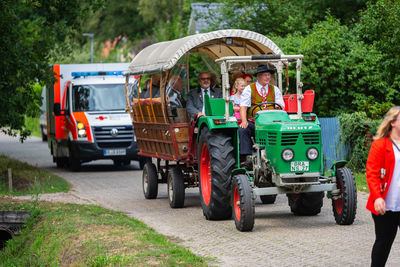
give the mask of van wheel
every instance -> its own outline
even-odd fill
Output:
[[[42,141],[47,141],[47,136],[44,132],[43,126],[41,126],[40,129],[41,129],[41,133]]]
[[[291,194],[286,195],[288,196],[288,202],[292,212],[296,215],[303,216],[313,216],[319,214],[323,205],[324,192],[313,192],[309,193]]]
[[[354,177],[350,169],[346,168],[338,168],[336,176],[337,189],[340,190],[340,195],[336,200],[332,199],[332,203],[333,211],[336,223],[340,225],[349,225],[353,223],[356,215],[357,203],[357,195],[356,186],[355,182]]]
[[[55,158],[53,155],[53,162],[57,162],[56,163],[57,168],[62,168],[66,166],[67,164],[67,159],[63,157],[59,157]]]
[[[69,159],[69,166],[71,170],[75,172],[80,170],[81,166],[81,164],[80,160],[75,158],[72,156],[70,156]]]
[[[69,151],[69,155],[68,159],[69,167],[71,170],[75,172],[80,170],[81,166],[81,163],[79,159],[74,156],[72,150],[70,146]]]
[[[204,216],[209,220],[221,220],[230,218],[232,214],[232,211],[230,203],[231,191],[231,185],[230,181],[231,173],[235,163],[232,141],[231,137],[225,133],[216,131],[210,132],[206,126],[201,131],[198,148],[198,166],[200,181],[199,186],[201,202]]]
[[[113,160],[113,164],[115,167],[126,166],[130,165],[131,161],[132,160]]]
[[[143,169],[142,178],[142,182],[143,192],[146,199],[153,199],[157,198],[158,190],[158,176],[157,172],[156,167],[151,161],[147,161],[149,162],[146,162]]]
[[[179,167],[175,167],[175,168],[170,169],[168,173],[168,183],[167,181],[168,195],[169,203],[171,208],[181,208],[184,206],[185,194],[184,177],[182,172],[180,168]]]
[[[248,176],[243,174],[239,174],[234,176],[232,182],[232,211],[236,227],[240,231],[250,231],[254,228],[255,206],[253,197],[252,188]]]

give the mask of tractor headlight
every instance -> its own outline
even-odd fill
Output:
[[[288,148],[282,151],[281,156],[284,161],[291,161],[294,157],[294,151],[292,149]]]
[[[318,158],[319,154],[318,150],[316,148],[312,147],[308,149],[306,153],[307,158],[310,160],[314,160]]]

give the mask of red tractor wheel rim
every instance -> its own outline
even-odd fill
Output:
[[[211,193],[211,175],[210,160],[208,148],[206,144],[203,144],[201,152],[200,165],[200,170],[201,190],[204,203],[208,206],[210,201]]]
[[[240,198],[238,190],[236,186],[235,186],[233,194],[233,200],[234,210],[237,221],[241,221],[240,220],[241,215],[240,204],[238,206],[238,203],[240,203]]]
[[[340,182],[341,181],[337,181],[337,188],[340,192],[340,198],[336,198],[338,199],[334,200],[336,213],[339,214],[341,214],[343,209],[343,203],[342,194],[343,196],[342,186]]]

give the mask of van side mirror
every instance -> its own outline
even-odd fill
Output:
[[[61,106],[60,103],[54,103],[54,108],[53,108],[55,116],[65,115],[65,114],[64,110],[61,110]]]

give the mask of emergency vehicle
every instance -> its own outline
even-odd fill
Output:
[[[128,69],[128,63],[107,63],[105,64],[61,64],[52,66],[52,70],[55,74],[56,82],[46,87],[47,136],[49,148],[57,167],[69,166],[72,170],[77,171],[84,162],[101,159],[110,159],[114,161],[114,165],[129,165],[131,160],[138,160],[142,169],[145,162],[144,158],[138,155],[138,150],[130,116],[126,111],[125,88],[125,77],[121,74]],[[131,76],[129,83],[135,82],[135,77]]]

